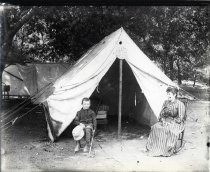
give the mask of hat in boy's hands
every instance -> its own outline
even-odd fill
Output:
[[[84,135],[84,131],[81,125],[79,125],[75,127],[72,131],[72,133],[74,140],[78,141],[78,140],[82,139],[82,138]]]

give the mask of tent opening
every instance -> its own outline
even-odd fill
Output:
[[[123,60],[122,93],[122,126],[127,123],[140,124],[150,126],[151,115],[154,115],[135,77],[130,67],[127,62]],[[109,107],[108,114],[107,112],[108,125],[112,125],[117,127],[118,123],[118,115],[119,93],[119,64],[120,60],[117,58],[108,71],[101,80],[97,88],[95,89],[90,98],[92,103],[91,102],[91,107],[94,111],[98,111],[99,107],[104,105]]]

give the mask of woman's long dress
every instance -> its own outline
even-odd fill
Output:
[[[174,102],[166,101],[164,102],[163,107],[160,114],[159,120],[156,124],[151,127],[151,131],[146,145],[147,150],[150,156],[171,156],[175,151],[176,153],[176,146],[179,135],[184,129],[184,121],[183,119],[185,115],[185,108],[184,104],[180,101],[176,99]]]

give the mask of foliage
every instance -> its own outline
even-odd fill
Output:
[[[156,6],[135,7],[123,6],[66,6],[52,7],[11,7],[5,10],[5,22],[6,31],[10,31],[10,27],[14,27],[21,21],[24,16],[29,15],[29,20],[26,20],[14,35],[12,45],[9,51],[18,52],[21,61],[58,62],[71,62],[76,60],[92,46],[106,36],[122,26],[128,33],[135,42],[150,59],[161,65],[160,66],[171,79],[185,79],[193,77],[194,68],[205,64],[208,58],[207,47],[209,43],[207,38],[208,34],[207,26],[208,24],[207,7],[199,7],[195,6],[191,7],[175,6],[170,7]],[[3,42],[8,42],[5,37]],[[34,12],[29,13],[33,8]],[[18,60],[13,59],[14,62]]]
[[[148,29],[149,40],[152,51],[152,56],[162,64],[165,71],[173,79],[179,74],[186,77],[191,77],[189,76],[193,74],[191,72],[196,65],[200,64],[205,63],[206,59],[205,53],[208,45],[208,41],[207,36],[208,32],[207,27],[208,18],[207,13],[207,9],[204,7],[154,7],[151,11],[150,16],[151,20],[149,20],[150,24],[150,29]]]

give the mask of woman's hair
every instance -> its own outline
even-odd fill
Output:
[[[91,102],[89,98],[86,97],[82,99],[82,105],[84,101],[88,101]]]
[[[176,87],[169,86],[166,91],[167,93],[170,92],[177,96],[178,90]]]

